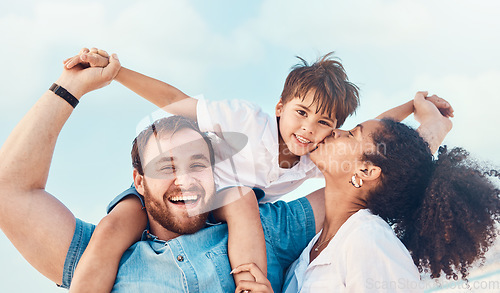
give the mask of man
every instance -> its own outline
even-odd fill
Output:
[[[78,102],[83,95],[110,83],[120,68],[118,58],[114,54],[106,68],[84,68],[79,66],[70,70],[65,69],[53,88],[45,93],[16,127],[0,150],[0,228],[30,264],[47,277],[63,287],[68,288],[75,268],[92,234],[94,226],[75,218],[65,206],[45,190],[51,160],[58,135]],[[230,292],[235,290],[227,257],[227,225],[204,226],[204,218],[186,218],[184,209],[167,207],[163,197],[166,191],[159,178],[157,183],[150,181],[148,186],[135,183],[146,194],[145,199],[146,212],[150,221],[150,231],[144,234],[143,240],[130,247],[122,259],[113,290],[127,292],[151,291]],[[322,196],[319,191],[307,197],[290,203],[268,204],[259,207],[266,240],[268,276],[275,291],[279,293],[285,268],[296,258],[322,225],[323,215],[321,204]],[[159,156],[156,150],[169,151],[184,143],[201,142],[200,147],[191,150],[197,154],[184,151],[179,159],[210,157],[209,148],[195,129],[179,129],[173,139],[159,137],[157,143],[148,143],[143,151],[146,155],[143,167]],[[202,203],[209,203],[214,192],[213,176],[207,175],[198,183],[204,194]],[[184,174],[174,174],[173,189],[178,188],[185,179]],[[164,222],[177,225],[176,229]],[[211,164],[206,174],[211,174]],[[168,217],[163,213],[168,209]],[[189,227],[195,231],[186,231]]]

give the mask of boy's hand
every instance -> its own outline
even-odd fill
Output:
[[[63,62],[66,69],[70,69],[79,64],[84,68],[91,67],[106,67],[109,63],[109,55],[106,51],[95,48],[87,49],[89,48],[83,48],[78,55],[67,59]]]
[[[437,96],[437,95],[433,95],[429,97],[425,96],[425,100],[432,102],[437,108],[443,116],[448,118],[450,117],[454,117],[454,110],[450,104],[449,102],[444,99]],[[427,96],[427,92],[423,92],[421,92],[426,94]]]
[[[445,100],[435,95],[427,97],[428,93],[427,91],[420,91],[415,95],[414,102],[414,116],[415,120],[422,124],[427,124],[433,122],[439,122],[445,125],[448,130],[451,130],[452,123],[449,117],[453,117],[453,110],[450,104]],[[442,114],[442,109],[446,110],[448,115]],[[441,109],[435,104],[439,104],[443,107]]]

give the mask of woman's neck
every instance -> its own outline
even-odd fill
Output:
[[[312,248],[310,254],[310,263],[327,247],[329,242],[337,233],[341,227],[349,218],[351,216],[361,209],[366,208],[363,199],[364,191],[353,187],[349,184],[343,184],[343,182],[335,182],[335,180],[330,180],[326,177],[325,196],[325,217],[321,234]]]
[[[361,209],[366,208],[366,205],[364,200],[364,190],[355,187],[350,184],[345,184],[342,182],[333,182],[330,180],[326,180],[327,182],[325,188],[325,217],[322,234],[320,238],[327,239],[335,235],[340,228],[348,219],[351,216]]]

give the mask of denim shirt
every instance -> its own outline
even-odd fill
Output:
[[[168,241],[160,240],[145,231],[143,235],[143,240],[132,245],[124,254],[120,262],[118,273],[112,292],[144,292],[158,290],[155,292],[234,292],[235,287],[227,254],[227,244],[228,236],[226,223],[206,227],[193,234],[180,236]],[[274,292],[280,292],[284,279],[284,273],[289,266],[300,254],[315,234],[315,225],[313,211],[307,199],[302,198],[289,203],[281,202],[260,205],[261,218],[266,241],[268,276],[273,288]],[[89,241],[95,227],[78,219],[71,245],[66,258],[62,287],[69,288],[75,268]]]

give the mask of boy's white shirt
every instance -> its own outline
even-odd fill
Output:
[[[263,112],[260,107],[247,101],[237,100],[209,101],[200,96],[197,103],[197,122],[201,131],[216,133],[212,136],[216,158],[214,169],[218,189],[230,186],[247,186],[260,188],[265,191],[265,196],[260,202],[273,202],[285,194],[292,191],[302,184],[306,179],[322,177],[321,173],[307,155],[301,157],[299,163],[289,169],[279,168],[279,157],[278,128],[276,117]],[[242,149],[242,134],[249,139]]]

